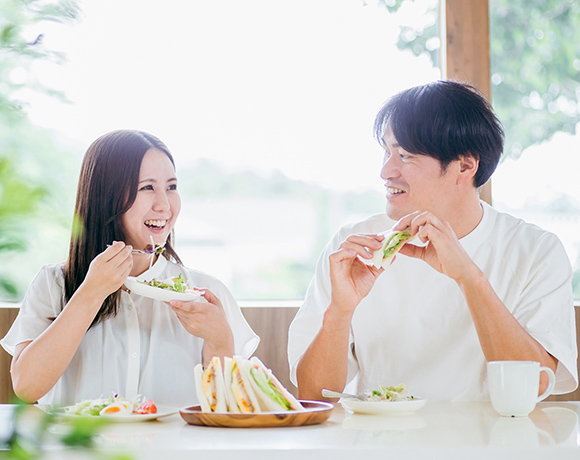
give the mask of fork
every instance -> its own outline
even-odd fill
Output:
[[[362,401],[366,401],[368,397],[368,393],[366,392],[362,392],[357,395],[345,393],[337,392],[330,390],[326,389],[322,389],[321,393],[323,397],[332,398],[346,398],[357,399]]]
[[[151,255],[152,253],[141,250],[136,249],[132,249],[132,253],[136,253],[148,255]],[[109,244],[107,244],[107,247],[111,247],[111,245]]]

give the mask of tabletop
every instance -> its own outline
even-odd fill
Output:
[[[209,458],[260,459],[341,460],[362,455],[367,459],[466,459],[571,459],[580,460],[580,402],[541,402],[529,417],[511,418],[498,416],[489,403],[457,403],[428,401],[426,405],[415,413],[403,415],[363,415],[348,413],[338,403],[327,421],[321,424],[301,427],[269,428],[220,428],[189,425],[177,414],[149,422],[107,425],[95,438],[96,449],[110,453],[126,453],[133,459],[171,459],[192,458],[197,454],[208,454]],[[5,439],[12,428],[10,416],[14,406],[0,404],[0,438]],[[55,445],[47,445],[45,458],[85,458],[76,451],[65,450]],[[55,436],[68,430],[66,422],[51,425],[48,430]]]

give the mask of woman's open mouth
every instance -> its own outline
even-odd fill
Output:
[[[163,229],[167,223],[167,220],[147,220],[143,223],[149,228],[154,229]]]

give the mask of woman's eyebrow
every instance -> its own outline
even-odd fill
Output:
[[[139,184],[145,182],[151,182],[156,183],[157,181],[156,179],[152,178],[146,178],[142,180],[141,180],[138,182]],[[171,177],[165,182],[168,182],[177,181],[177,177]]]

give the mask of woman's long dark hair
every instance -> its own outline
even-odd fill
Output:
[[[164,152],[174,165],[174,160],[165,144],[156,137],[142,131],[126,130],[118,130],[103,135],[90,145],[83,159],[77,191],[74,220],[68,257],[64,269],[65,291],[65,302],[68,302],[85,278],[92,260],[114,241],[126,241],[127,237],[121,223],[121,216],[131,208],[136,198],[141,164],[146,151],[153,148]],[[91,326],[117,314],[120,295],[120,289],[105,299]],[[164,256],[168,259],[172,258],[178,263],[182,263],[172,247],[173,234],[172,230],[165,246]]]

